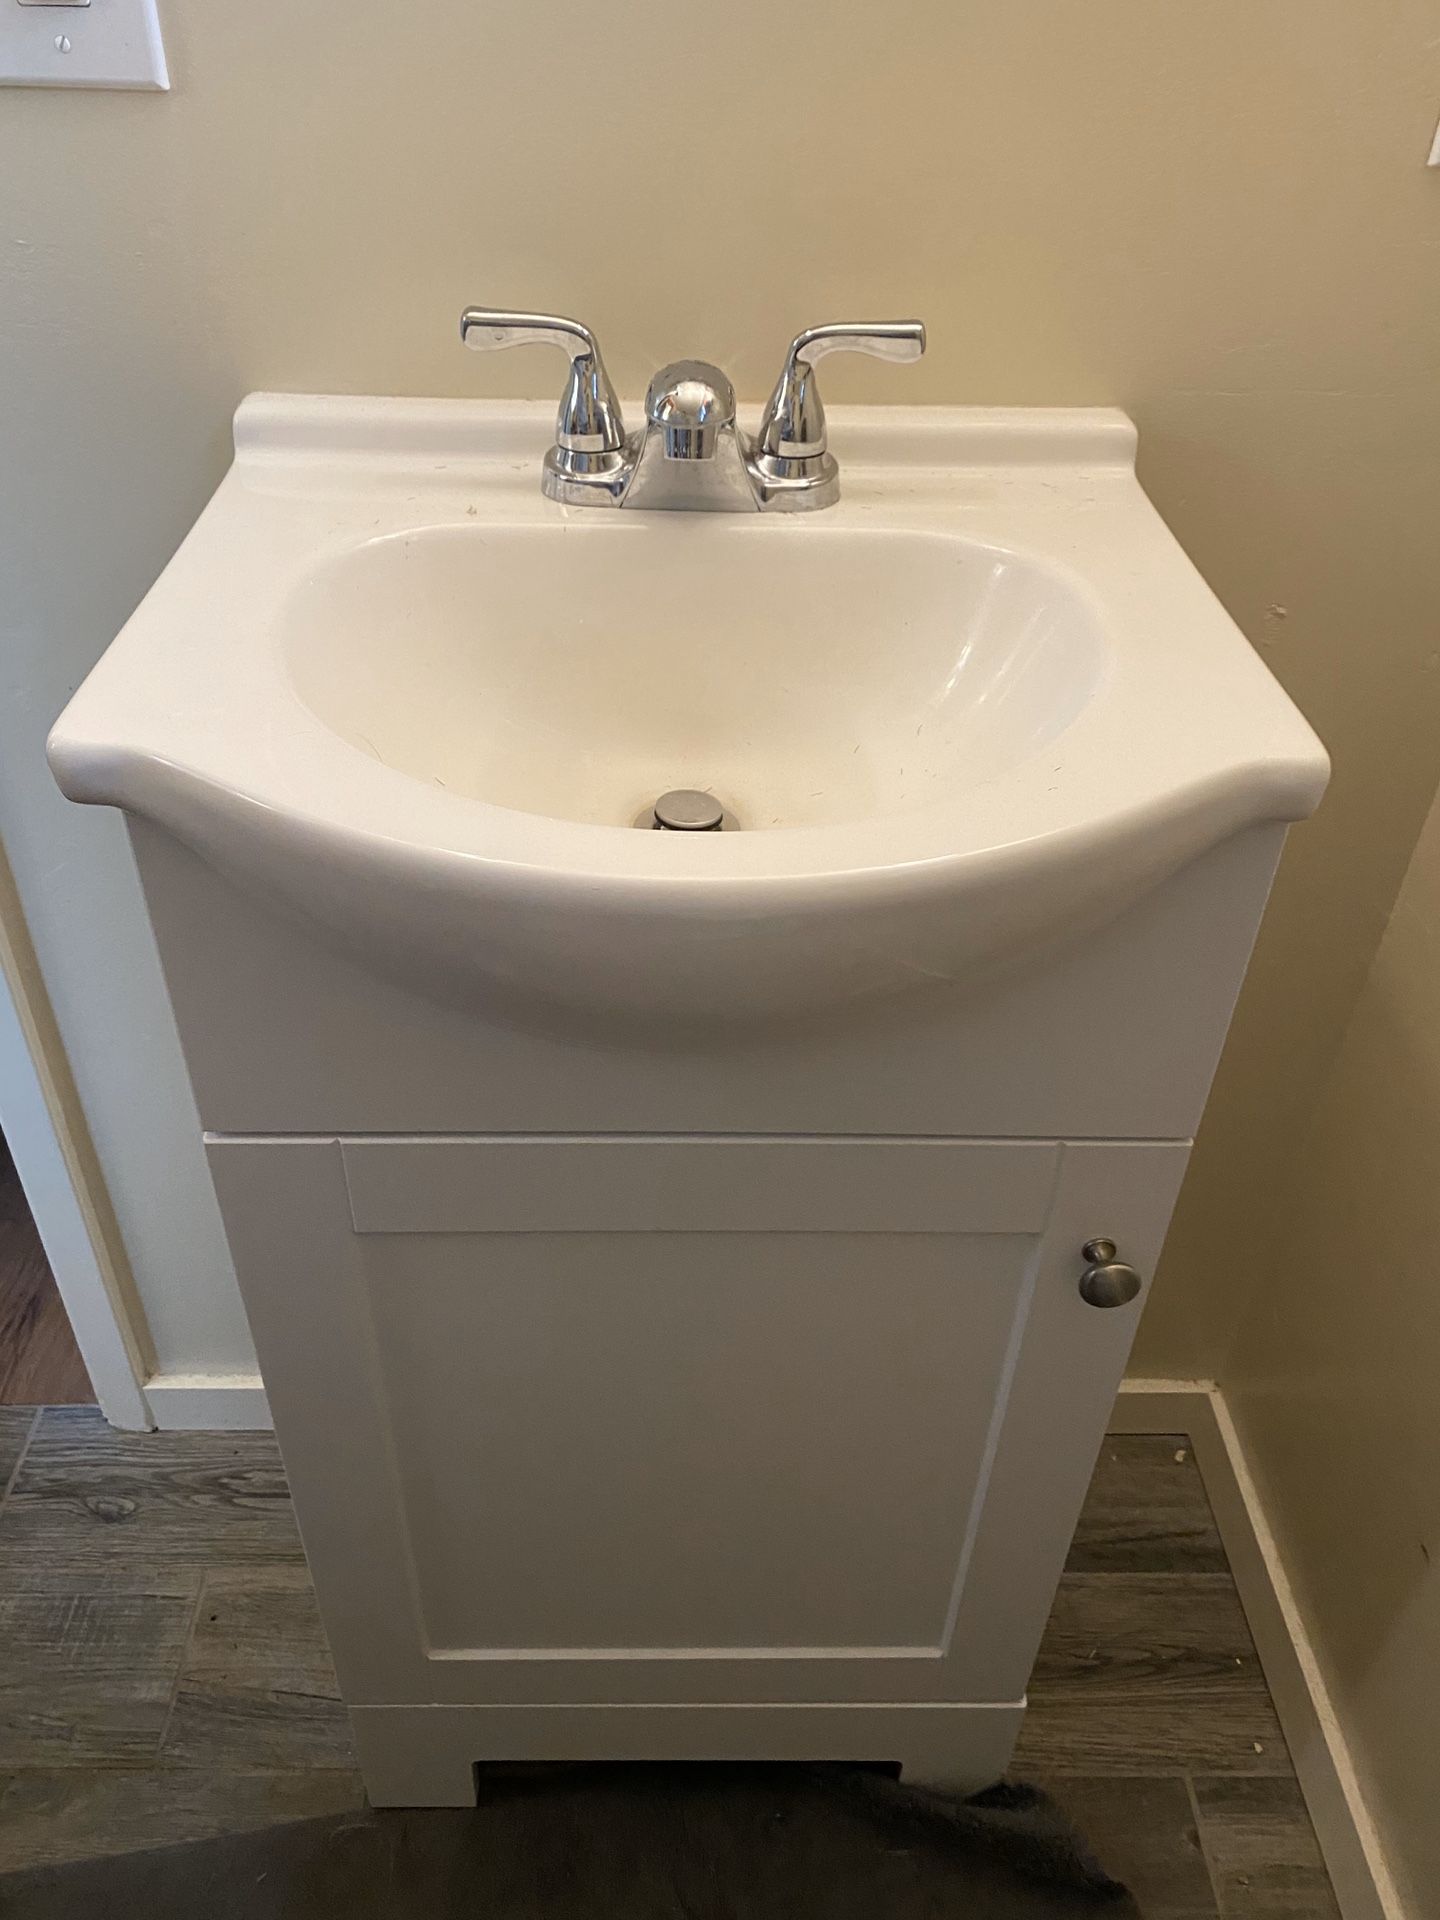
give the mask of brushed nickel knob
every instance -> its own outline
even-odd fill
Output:
[[[1130,1266],[1116,1259],[1117,1247],[1110,1239],[1096,1238],[1085,1243],[1082,1253],[1088,1264],[1079,1282],[1079,1290],[1086,1303],[1094,1307],[1108,1309],[1125,1305],[1134,1300],[1141,1290],[1142,1282],[1138,1273]]]

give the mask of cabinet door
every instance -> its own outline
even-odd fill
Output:
[[[212,1163],[342,1684],[352,1702],[1015,1700],[1023,1689],[1139,1310],[1087,1308],[1077,1292],[1083,1240],[1107,1234],[1148,1274],[1184,1163],[1184,1147],[925,1140],[581,1139],[214,1140]]]

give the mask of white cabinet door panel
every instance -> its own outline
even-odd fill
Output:
[[[697,1657],[753,1649],[763,1658],[869,1648],[938,1658],[1002,1369],[1033,1240],[1021,1235],[582,1234],[418,1235],[365,1241],[360,1265],[403,1491],[407,1531],[427,1643],[435,1650],[595,1655],[599,1649],[694,1649]]]
[[[1082,1240],[1105,1233],[1148,1275],[1186,1158],[1184,1146],[865,1140],[213,1139],[210,1154],[342,1683],[350,1700],[369,1704],[1005,1700],[1021,1695],[1139,1310],[1086,1308],[1077,1294]]]

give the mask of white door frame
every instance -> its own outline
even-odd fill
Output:
[[[147,1329],[8,865],[0,849],[0,1122],[102,1413],[115,1427],[150,1429],[156,1424],[143,1388],[151,1369]]]

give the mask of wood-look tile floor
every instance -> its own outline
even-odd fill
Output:
[[[361,1806],[362,1791],[273,1441],[259,1434],[117,1434],[91,1409],[0,1410],[0,1871],[234,1832]],[[1151,1920],[1332,1920],[1338,1913],[1193,1459],[1184,1438],[1111,1437],[1099,1465],[1042,1648],[1014,1772],[1052,1791]]]
[[[41,1403],[94,1403],[95,1396],[42,1245],[7,1147],[0,1137],[0,1407]]]

